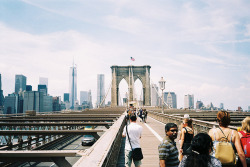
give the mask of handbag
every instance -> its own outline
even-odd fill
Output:
[[[219,128],[222,132],[224,136],[224,138],[223,136],[224,141],[221,141],[216,144],[215,157],[216,158],[220,160],[223,165],[235,165],[236,163],[236,156],[231,142],[232,138],[232,134],[231,137],[230,143],[227,137],[229,137],[224,134],[224,133],[220,127]]]
[[[127,128],[127,124],[126,126],[126,130],[128,138],[132,151],[131,158],[132,156],[133,161],[138,161],[144,158],[143,157],[143,156],[141,148],[135,148],[133,149],[131,144],[128,132]]]

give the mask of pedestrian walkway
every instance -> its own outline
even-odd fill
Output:
[[[148,116],[147,123],[140,122],[139,118],[138,117],[137,123],[143,127],[142,137],[140,140],[140,142],[142,150],[144,157],[142,161],[142,167],[159,167],[159,163],[158,146],[162,140],[162,139],[165,135],[165,124],[162,123],[149,117]],[[120,151],[119,160],[119,164],[117,164],[117,167],[124,167],[124,147],[125,143],[123,140],[122,146]],[[178,139],[176,139],[176,143],[178,148],[179,148],[179,144]],[[134,167],[134,164],[131,166]],[[179,132],[178,135],[179,137]]]

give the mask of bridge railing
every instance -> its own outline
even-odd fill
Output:
[[[91,166],[100,167],[115,167],[116,165],[119,153],[119,150],[121,146],[122,134],[123,129],[125,125],[125,114],[126,113],[122,114],[120,118],[105,132],[91,148],[83,151],[82,153],[80,152],[77,153],[82,155],[82,156],[74,165],[74,167],[86,166],[93,167]]]
[[[149,116],[163,123],[168,123],[173,122],[171,123],[176,123],[179,127],[180,129],[180,126],[184,118],[184,117],[179,116],[175,115],[168,114],[164,114],[157,112],[152,111],[148,111],[148,116]],[[193,121],[194,133],[196,134],[201,132],[205,132],[208,133],[208,131],[214,127],[218,126],[218,123],[205,121],[200,120],[196,119],[192,119]],[[232,126],[228,126],[232,129],[237,130],[237,127]]]

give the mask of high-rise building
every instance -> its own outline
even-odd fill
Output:
[[[171,108],[177,108],[177,101],[176,94],[173,92],[164,92],[164,102]]]
[[[26,85],[26,91],[32,91],[32,86],[30,85]]]
[[[3,93],[2,86],[1,73],[0,75],[0,110],[2,110],[4,103],[4,98]]]
[[[250,106],[248,106],[248,112],[250,112]]]
[[[224,104],[222,103],[220,103],[220,109],[223,110],[224,110]]]
[[[60,111],[61,109],[60,101],[60,97],[56,96],[57,97],[53,97],[53,111]]]
[[[21,91],[27,90],[26,89],[26,77],[23,75],[15,75],[15,93],[17,94]]]
[[[89,89],[88,96],[89,109],[92,109],[93,107],[92,101],[92,97],[91,90],[90,91]]]
[[[104,81],[104,74],[98,74],[97,77],[97,106],[100,106],[101,104],[101,107],[105,106],[105,99],[104,101],[105,96]]]
[[[5,96],[4,107],[4,114],[14,114],[18,113],[18,96],[20,95],[16,94],[10,94],[7,96]]]
[[[73,109],[74,109],[75,100],[76,102],[77,100],[77,70],[75,66],[73,64],[73,67],[70,67],[69,86],[70,86],[69,88],[70,100],[69,98],[70,104],[70,108]]]
[[[69,102],[69,93],[64,93],[64,102]]]
[[[43,99],[44,104],[43,108],[44,112],[52,112],[53,110],[53,97],[51,96],[45,96],[44,94]]]
[[[201,109],[203,106],[203,102],[202,101],[198,101],[197,99],[196,105],[196,109]]]
[[[43,108],[44,106],[44,94],[40,92],[36,91],[27,91],[29,92],[24,92],[23,110],[24,114],[27,111],[33,111],[35,110],[37,112],[44,112]]]
[[[188,95],[190,94],[184,96],[184,108],[190,109],[194,109],[194,95]]]
[[[39,85],[46,85],[48,89],[48,78],[43,77],[39,77]]]
[[[151,105],[154,106],[159,106],[159,99],[158,90],[158,86],[156,84],[152,84],[151,87]]]
[[[47,96],[47,85],[40,85],[39,83],[38,87],[38,91],[43,93],[43,95]]]
[[[84,101],[87,102],[88,102],[88,91],[80,91],[80,104],[81,106]]]

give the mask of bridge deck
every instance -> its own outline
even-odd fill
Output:
[[[158,148],[158,144],[159,146],[160,142],[165,135],[165,124],[162,123],[155,120],[150,117],[148,117],[147,122],[146,124],[139,121],[139,119],[138,117],[137,123],[143,127],[143,131],[141,140],[140,141],[144,158],[142,161],[142,167],[159,167]],[[120,153],[119,158],[119,162],[117,165],[117,167],[124,167],[124,148],[125,142],[123,142]],[[179,144],[178,139],[177,137],[176,141],[178,149],[179,149]],[[132,167],[134,167],[134,164],[132,164]],[[179,134],[178,132],[178,136],[179,138]]]

